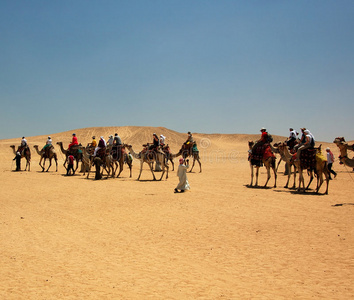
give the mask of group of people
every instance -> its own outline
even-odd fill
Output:
[[[300,158],[301,152],[306,149],[313,149],[315,146],[315,138],[313,134],[306,128],[301,128],[302,135],[300,139],[298,140],[299,133],[295,130],[293,128],[289,128],[290,134],[286,141],[287,146],[288,146],[291,153],[296,153],[295,161],[298,161]],[[260,131],[261,131],[261,138],[253,145],[252,152],[258,147],[263,144],[272,142],[271,134],[270,136],[266,129],[266,128],[262,127]],[[329,147],[326,148],[328,169],[330,172],[330,176],[329,179],[332,179],[331,176],[332,173],[336,178],[337,174],[332,168],[334,161],[334,156],[332,152]]]

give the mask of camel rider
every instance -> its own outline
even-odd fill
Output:
[[[73,133],[72,136],[72,142],[69,144],[68,149],[70,152],[71,147],[77,145],[78,145],[78,140],[75,133]]]
[[[297,132],[293,128],[289,128],[290,134],[286,142],[286,143],[290,150],[292,150],[294,148],[297,137]]]
[[[44,150],[49,147],[52,146],[52,140],[50,136],[48,136],[45,146],[43,147],[43,151]]]
[[[50,136],[48,136],[46,143],[42,150],[46,152],[44,153],[48,156],[49,153],[47,153],[50,148],[51,148],[52,144],[52,140]]]
[[[92,136],[92,140],[91,144],[89,144],[90,147],[95,148],[97,147],[97,143],[96,138],[95,136]]]
[[[263,144],[268,143],[268,133],[266,129],[267,128],[262,127],[260,131],[261,131],[261,136],[260,140],[257,141],[252,148],[252,153],[254,154],[255,149],[256,149],[260,146],[265,145]]]
[[[27,140],[26,141],[25,137],[22,137],[21,143],[20,146],[19,146],[17,151],[21,153],[22,153],[22,150],[24,154],[25,152],[24,150],[28,147]]]
[[[109,135],[109,138],[107,142],[107,146],[113,146],[114,138],[113,140],[113,135]]]
[[[114,142],[113,140],[113,145],[119,146],[123,145],[122,144],[121,138],[117,135],[119,134],[115,133]]]
[[[315,142],[314,138],[310,131],[308,130],[304,130],[304,134],[305,138],[304,137],[304,142],[300,144],[300,146],[297,151],[296,156],[296,160],[294,161],[298,161],[300,157],[301,153],[301,151],[305,149],[309,149],[314,148]]]
[[[161,134],[160,137],[160,138],[159,142],[161,147],[165,146],[165,141],[166,137],[165,136]]]
[[[194,140],[191,132],[188,132],[188,137],[185,143],[183,143],[187,145],[194,142]]]
[[[115,160],[119,160],[121,157],[123,149],[122,148],[122,143],[121,139],[116,132],[113,141],[113,145],[111,155],[112,153],[113,157]]]
[[[157,150],[159,146],[159,139],[156,133],[153,133],[153,143],[149,146],[149,150],[153,150],[157,151]]]
[[[101,136],[97,147],[95,149],[93,156],[96,156],[98,150],[106,148],[106,142],[103,137],[104,136]]]

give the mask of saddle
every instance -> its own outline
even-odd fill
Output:
[[[305,149],[301,151],[300,156],[300,164],[301,168],[306,169],[315,169],[316,167],[316,160],[317,148],[308,148],[310,149]],[[296,154],[295,152],[292,159],[295,160],[296,158]]]
[[[257,166],[262,167],[263,165],[263,159],[267,159],[270,157],[274,157],[275,159],[275,156],[271,149],[269,144],[267,142],[266,144],[260,145],[254,149],[253,150],[250,154],[251,162],[251,164]]]
[[[73,155],[75,157],[78,153],[82,153],[82,150],[80,150],[81,145],[82,147],[81,142],[80,144],[71,146],[69,151],[69,148],[68,151],[68,155]]]
[[[49,158],[51,149],[54,148],[53,145],[50,145],[45,148],[44,156],[47,158]]]
[[[124,156],[125,151],[125,147],[124,147],[121,145],[113,145],[111,153],[114,160],[120,160],[122,156],[123,154]]]
[[[102,148],[98,150],[96,154],[96,157],[98,157],[102,159],[103,161],[106,155],[106,148]]]

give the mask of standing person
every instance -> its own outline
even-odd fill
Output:
[[[21,171],[21,153],[18,151],[17,150],[15,158],[12,160],[16,160],[16,171]]]
[[[67,170],[67,174],[65,175],[69,176],[70,174],[70,170],[72,170],[72,175],[76,174],[75,173],[74,166],[74,156],[70,154],[68,157],[67,161],[68,165]]]
[[[332,179],[331,176],[331,172],[334,176],[334,179],[337,175],[337,173],[333,170],[332,169],[333,164],[334,160],[334,156],[329,147],[326,148],[327,156],[328,169],[330,172],[329,177],[330,181]]]
[[[177,175],[179,178],[179,183],[177,186],[174,190],[175,193],[179,193],[178,189],[181,192],[183,192],[190,189],[189,183],[187,177],[187,170],[189,167],[189,159],[186,160],[186,166],[184,163],[184,159],[180,157],[179,162],[180,164],[177,171]]]
[[[78,145],[78,140],[75,133],[73,133],[72,136],[72,142],[69,144],[68,149],[70,152],[71,147],[75,145]]]

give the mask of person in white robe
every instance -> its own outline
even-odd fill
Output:
[[[179,178],[179,183],[175,189],[175,193],[181,192],[183,192],[190,189],[190,186],[187,177],[187,170],[189,167],[189,161],[187,158],[186,163],[185,165],[184,163],[184,159],[182,158],[180,158],[179,162],[180,164],[177,171],[177,175]]]

